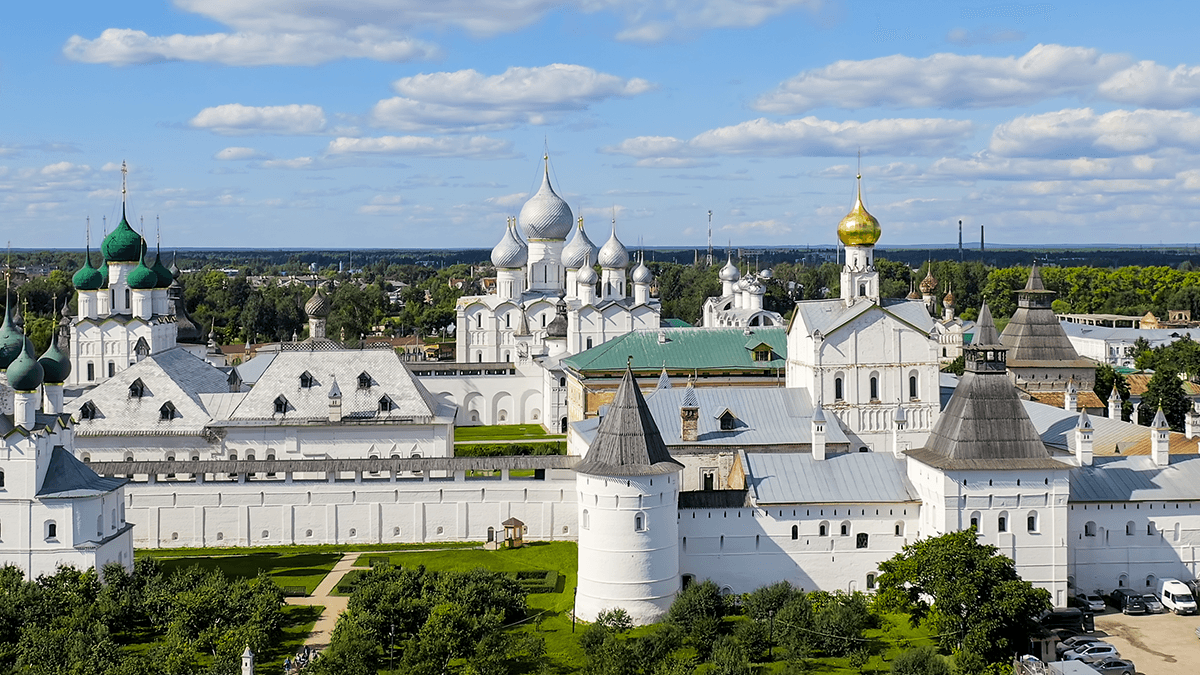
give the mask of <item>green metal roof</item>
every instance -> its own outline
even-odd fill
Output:
[[[742,328],[665,328],[637,330],[565,359],[563,364],[579,373],[613,371],[622,372],[631,356],[634,371],[656,370],[665,366],[669,370],[703,370],[752,371],[785,367],[787,352],[786,328],[782,327],[755,327],[748,336]],[[766,361],[754,361],[753,347],[765,342],[771,347],[773,359]],[[665,340],[660,342],[660,334]]]
[[[666,318],[661,321],[663,326],[676,328],[685,327],[691,327],[692,325],[682,319],[674,318]]]

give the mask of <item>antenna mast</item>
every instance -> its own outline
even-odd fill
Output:
[[[713,256],[712,233],[712,225],[711,227],[713,211],[708,209],[708,225],[707,256],[706,263],[710,268],[713,264]]]

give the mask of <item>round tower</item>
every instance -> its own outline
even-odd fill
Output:
[[[582,462],[575,467],[579,500],[578,582],[575,612],[584,621],[594,621],[600,612],[618,607],[624,609],[636,624],[653,623],[665,615],[680,589],[678,503],[682,465],[671,457],[637,384],[629,366]]]

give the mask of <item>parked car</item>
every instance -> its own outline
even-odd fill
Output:
[[[1126,588],[1115,589],[1110,596],[1110,603],[1125,614],[1144,614],[1148,612],[1147,607],[1140,594]]]
[[[1164,611],[1164,606],[1159,600],[1159,598],[1153,594],[1143,594],[1142,599],[1146,605],[1148,613],[1160,613]]]
[[[1080,592],[1075,597],[1077,605],[1081,608],[1095,612],[1103,612],[1106,608],[1106,604],[1103,598],[1096,594]]]
[[[1056,653],[1061,657],[1066,652],[1086,644],[1104,641],[1100,638],[1088,636],[1079,635],[1064,639],[1056,647]],[[1200,627],[1196,630],[1200,631]]]
[[[1103,675],[1136,675],[1136,668],[1132,662],[1128,660],[1119,658],[1106,658],[1090,664],[1092,668]]]
[[[1165,608],[1177,614],[1197,614],[1197,604],[1190,589],[1183,583],[1175,579],[1159,579],[1158,584],[1158,594]]]
[[[1070,650],[1064,653],[1063,660],[1067,660],[1082,661],[1090,663],[1102,660],[1108,658],[1119,658],[1120,654],[1114,645],[1103,642],[1097,642],[1081,645],[1079,648]]]

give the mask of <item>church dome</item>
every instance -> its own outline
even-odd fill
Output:
[[[615,233],[615,223],[614,228],[608,241],[601,247],[598,258],[599,265],[605,269],[625,269],[628,267],[630,258],[627,250],[617,237]]]
[[[930,266],[924,279],[920,282],[919,287],[922,293],[927,294],[932,294],[934,290],[936,290],[938,284],[937,280],[932,274],[932,266]]]
[[[18,357],[24,344],[24,337],[12,324],[10,308],[6,306],[3,322],[0,326],[0,370],[7,369],[12,362]]]
[[[122,219],[116,228],[104,238],[101,248],[102,254],[107,262],[132,263],[139,261],[145,244],[143,239],[129,224],[123,212]]]
[[[519,218],[526,240],[563,240],[570,233],[573,223],[573,215],[567,203],[556,194],[550,183],[548,172],[548,157],[542,184],[538,192],[523,205]]]
[[[42,366],[44,375],[44,382],[51,384],[63,384],[71,372],[71,363],[69,357],[59,349],[57,337],[52,337],[50,345],[42,357],[38,359],[38,363]]]
[[[173,278],[177,280],[181,276],[181,271],[176,262],[175,258],[173,256],[172,265],[168,268]]]
[[[735,282],[740,279],[740,272],[736,265],[732,261],[732,254],[730,254],[726,263],[719,272],[719,279],[724,282],[726,281]]]
[[[640,260],[637,266],[632,272],[631,277],[633,283],[646,284],[652,283],[654,278],[650,269],[644,264],[644,260]]]
[[[129,274],[126,279],[130,288],[137,290],[150,290],[156,288],[158,283],[158,276],[153,270],[145,265],[144,261],[139,259],[138,264]]]
[[[528,260],[528,246],[516,235],[513,219],[508,219],[505,233],[500,241],[493,249],[491,255],[491,261],[496,268],[514,269],[524,267]]]
[[[22,349],[7,369],[9,385],[16,391],[34,391],[44,382],[44,373],[42,365],[36,360],[33,354],[33,343],[27,338],[21,335],[23,342]]]
[[[108,288],[109,280],[109,269],[107,261],[104,261],[99,269],[102,279],[102,283],[101,288]]]
[[[591,263],[591,257],[588,256],[583,266],[579,268],[576,278],[578,283],[591,284],[595,284],[598,280],[598,276]]]
[[[947,292],[943,299],[943,305],[947,307],[952,307],[955,303],[955,297],[952,290]]]
[[[599,250],[587,236],[584,227],[582,217],[577,222],[577,226],[574,237],[565,246],[562,253],[562,263],[566,269],[579,269],[585,264],[585,260],[595,259]]]
[[[171,270],[162,264],[161,259],[161,252],[157,252],[154,263],[151,267],[157,278],[157,283],[155,288],[160,289],[167,289],[174,281],[175,277]]]
[[[330,312],[330,304],[326,297],[322,294],[318,286],[312,295],[305,305],[305,312],[311,318],[322,318],[327,317]]]
[[[85,253],[85,259],[83,265],[74,275],[72,279],[72,283],[76,290],[85,291],[89,291],[98,290],[103,285],[104,279],[99,270],[92,266],[90,259],[90,246]]]
[[[866,210],[862,202],[860,185],[858,189],[854,206],[848,215],[843,218],[838,227],[838,237],[845,246],[872,246],[877,243],[881,235],[880,222]]]
[[[560,298],[556,307],[556,317],[547,325],[546,332],[546,339],[566,339],[568,329],[567,308],[565,301]]]

